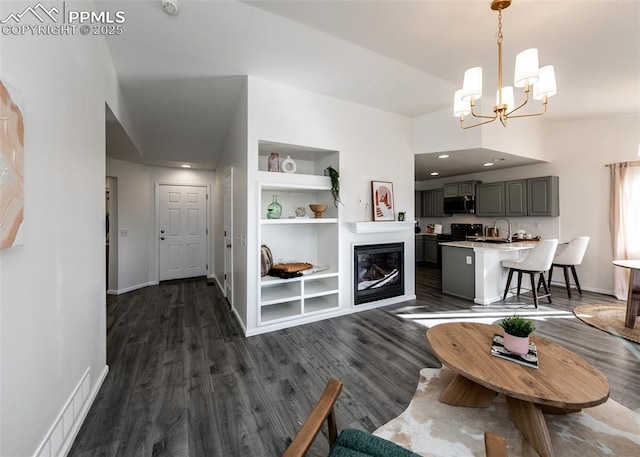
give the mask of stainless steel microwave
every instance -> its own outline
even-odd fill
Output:
[[[475,200],[474,196],[461,196],[459,197],[449,197],[444,199],[444,211],[446,214],[463,213],[475,213]]]

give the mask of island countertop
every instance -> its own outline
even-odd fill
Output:
[[[529,250],[536,246],[533,242],[529,241],[505,243],[491,243],[472,241],[452,241],[439,243],[442,246],[448,246],[473,249],[474,251],[491,250],[503,251],[507,252],[510,251]]]
[[[452,241],[439,243],[442,248],[442,289],[444,293],[472,300],[478,304],[487,305],[496,301],[502,300],[508,269],[501,266],[502,260],[523,258],[536,246],[535,242],[490,243],[473,241]]]

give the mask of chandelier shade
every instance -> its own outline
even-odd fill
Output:
[[[533,96],[534,100],[543,100],[545,97],[548,98],[556,94],[557,90],[556,85],[556,81],[554,67],[551,65],[550,65],[539,68],[539,81],[534,85]]]
[[[514,77],[514,87],[523,88],[527,83],[531,85],[535,84],[539,78],[538,49],[533,48],[520,52],[516,57]]]
[[[499,120],[505,127],[509,118],[530,117],[544,114],[547,108],[548,98],[556,94],[557,90],[554,67],[550,65],[539,67],[538,49],[534,48],[527,49],[516,55],[513,86],[503,86],[502,51],[502,11],[511,5],[511,0],[492,0],[491,9],[498,12],[498,30],[496,34],[498,49],[498,81],[496,95],[496,103],[493,108],[493,114],[488,116],[474,112],[475,102],[481,98],[483,92],[482,67],[473,67],[465,71],[462,89],[457,90],[454,95],[454,116],[459,118],[461,127],[465,129],[490,123]],[[514,114],[528,103],[530,91],[533,99],[542,101],[542,108],[541,112]],[[516,105],[515,100],[514,88],[522,88],[525,100]],[[464,125],[464,118],[470,114],[481,121],[472,125]]]

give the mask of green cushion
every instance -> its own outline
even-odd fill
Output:
[[[379,437],[370,434],[356,429],[345,429],[340,434],[331,450],[329,457],[419,457],[419,455],[399,446],[396,444]]]

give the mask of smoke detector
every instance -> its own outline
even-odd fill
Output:
[[[177,0],[161,0],[161,6],[164,11],[168,14],[171,15],[177,15],[179,11],[179,6]]]

